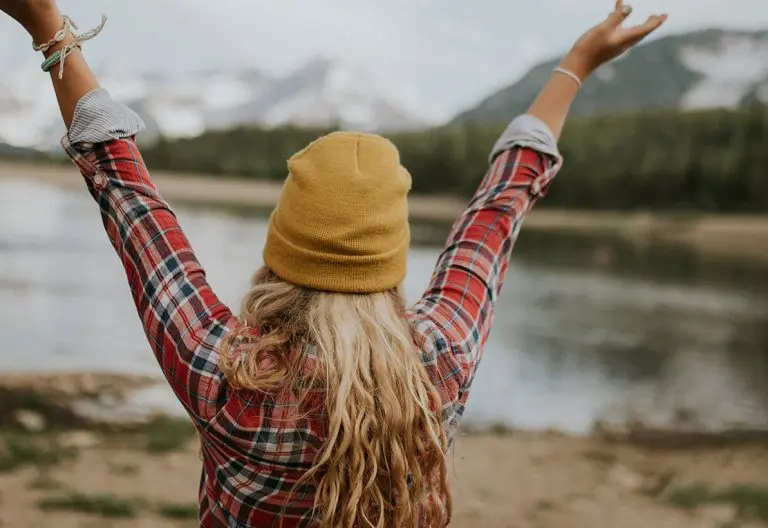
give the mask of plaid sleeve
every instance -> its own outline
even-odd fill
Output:
[[[107,234],[125,269],[133,299],[150,344],[168,382],[189,413],[199,421],[210,419],[221,406],[222,376],[218,368],[217,345],[232,319],[231,311],[220,302],[207,282],[205,274],[175,216],[152,182],[133,138],[115,139],[94,144],[83,142],[73,143],[66,136],[63,141],[64,149],[80,170],[91,194],[98,204]]]
[[[546,191],[561,166],[560,156],[541,152],[553,149],[536,149],[514,143],[493,154],[491,166],[467,208],[455,223],[426,292],[411,310],[417,330],[430,336],[432,355],[428,360],[439,374],[438,385],[451,404],[463,407],[493,321],[494,308],[501,290],[513,248],[525,215]],[[451,414],[461,415],[462,409],[451,408]]]

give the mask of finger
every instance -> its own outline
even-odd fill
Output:
[[[619,27],[629,16],[632,12],[633,9],[631,5],[625,5],[622,0],[617,0],[615,9],[608,18],[606,22],[609,27]]]
[[[668,16],[666,14],[662,15],[656,15],[650,16],[644,24],[625,29],[622,34],[621,38],[624,43],[636,44],[656,30],[667,20]]]
[[[666,15],[653,15],[648,18],[646,22],[640,25],[629,27],[622,30],[619,34],[619,39],[623,44],[639,42],[661,26],[666,19]]]

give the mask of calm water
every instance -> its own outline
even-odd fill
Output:
[[[496,322],[471,396],[467,422],[504,422],[512,426],[536,429],[554,427],[580,433],[590,428],[596,419],[616,421],[640,419],[660,426],[686,417],[704,427],[752,426],[768,428],[768,276],[762,268],[725,261],[708,261],[695,254],[649,246],[628,246],[610,240],[529,233],[524,231],[497,311]],[[0,370],[98,369],[158,373],[133,309],[123,272],[104,235],[95,205],[85,191],[71,192],[32,183],[0,181]],[[253,271],[261,264],[260,251],[265,235],[265,221],[203,210],[180,209],[179,216],[216,290],[225,301],[236,306]],[[420,243],[411,253],[406,291],[414,300],[427,284],[446,226],[415,226],[415,234]],[[151,397],[169,401],[171,392],[164,389]]]

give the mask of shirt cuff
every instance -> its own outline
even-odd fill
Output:
[[[529,114],[524,114],[514,119],[501,136],[494,146],[490,158],[491,163],[503,152],[515,147],[527,147],[543,154],[549,155],[559,160],[561,156],[557,145],[557,141],[550,129],[543,121]]]
[[[73,145],[85,143],[100,143],[134,136],[145,128],[144,123],[136,113],[121,103],[116,102],[105,88],[98,88],[88,93],[79,100],[75,109],[72,123],[66,138],[67,142]]]

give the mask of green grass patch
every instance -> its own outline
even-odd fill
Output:
[[[25,466],[32,466],[47,468],[55,466],[63,462],[76,459],[78,455],[78,449],[61,445],[55,437],[34,437],[27,435],[8,435],[0,439],[0,472],[10,472]]]
[[[735,485],[722,490],[714,490],[706,484],[695,484],[685,487],[675,488],[665,495],[666,502],[673,506],[685,509],[693,509],[711,503],[726,503],[735,506],[738,512],[738,518],[745,520],[759,520],[768,523],[768,487],[752,485]]]
[[[713,497],[713,493],[708,485],[702,484],[693,484],[693,485],[672,489],[665,498],[667,503],[673,506],[684,509],[693,509],[711,502]]]
[[[183,449],[196,434],[196,430],[189,420],[167,417],[157,417],[147,424],[143,431],[146,436],[146,449],[153,453],[164,453],[176,451]]]
[[[197,519],[199,509],[197,503],[184,504],[165,503],[157,505],[157,513],[161,516],[170,519]]]
[[[123,499],[110,494],[89,495],[77,492],[71,492],[64,495],[42,499],[38,504],[40,509],[48,511],[66,511],[79,512],[111,518],[132,518],[137,516],[142,506],[141,501],[134,499]]]
[[[751,519],[758,519],[764,522],[768,523],[768,487],[755,486],[751,485],[737,485],[718,493],[716,497],[719,501],[731,503],[738,508],[740,518]]]
[[[66,430],[85,427],[87,422],[72,410],[69,403],[54,396],[45,394],[31,389],[0,387],[0,428],[8,430],[22,431],[24,428],[18,423],[16,416],[19,411],[27,411],[38,415],[43,419],[46,430]]]
[[[539,500],[536,504],[535,509],[539,511],[549,511],[554,510],[557,506],[553,501],[549,500]]]
[[[111,473],[117,475],[126,475],[126,476],[138,474],[140,470],[139,466],[132,464],[126,463],[124,464],[110,464],[109,467]]]

